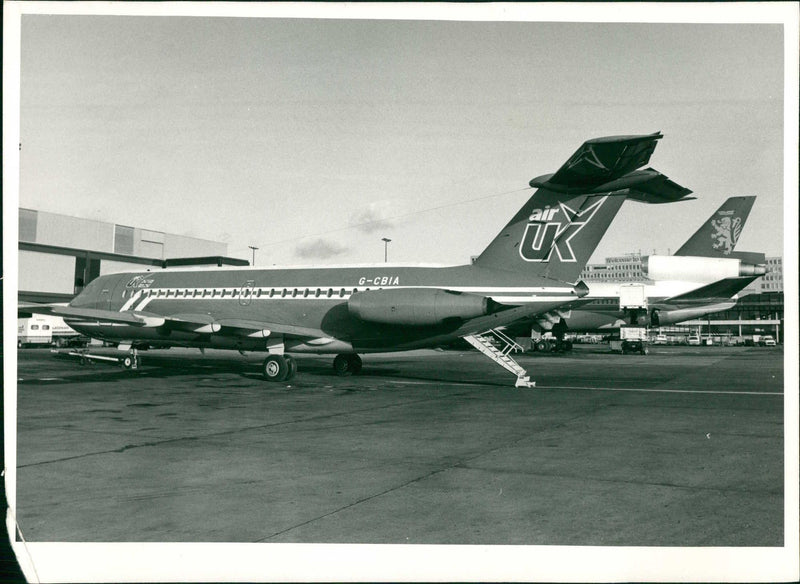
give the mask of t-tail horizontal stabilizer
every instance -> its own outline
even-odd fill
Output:
[[[669,202],[682,199],[692,191],[674,183],[653,169],[636,170],[648,162],[661,133],[641,136],[621,136],[593,139],[584,143],[556,173],[535,178],[529,183],[538,189],[534,194],[476,260],[475,264],[482,267],[518,271],[527,275],[546,277],[563,282],[574,284],[626,198],[651,203]]]

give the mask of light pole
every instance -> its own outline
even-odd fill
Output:
[[[255,264],[255,251],[259,249],[258,247],[252,246],[248,246],[252,251],[252,261],[251,266],[254,266]]]
[[[389,262],[388,261],[388,243],[392,241],[391,239],[383,237],[382,240],[384,242],[385,246],[385,263]]]

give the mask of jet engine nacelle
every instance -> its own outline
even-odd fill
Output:
[[[365,321],[385,324],[419,326],[440,324],[449,319],[470,319],[488,314],[490,309],[490,300],[486,297],[439,289],[411,288],[397,288],[358,292],[352,295],[348,301],[349,313]]]
[[[712,282],[726,278],[763,275],[766,271],[765,266],[745,263],[738,259],[685,256],[666,256],[653,255],[642,258],[642,268],[649,278],[655,280],[675,280],[695,282]]]

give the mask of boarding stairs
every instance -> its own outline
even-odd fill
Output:
[[[515,387],[535,387],[535,382],[531,381],[526,370],[522,367],[509,355],[513,352],[523,351],[523,347],[498,329],[491,329],[478,334],[463,336],[464,340],[501,366],[517,376]]]

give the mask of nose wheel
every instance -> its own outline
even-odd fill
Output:
[[[362,369],[362,359],[356,354],[338,354],[334,360],[333,367],[337,375],[342,376],[347,376],[357,374]]]
[[[139,369],[141,363],[141,359],[138,354],[138,352],[135,348],[131,349],[130,353],[124,357],[121,361],[122,366],[125,370],[130,371],[135,371]]]
[[[266,358],[262,366],[262,372],[265,379],[269,381],[278,382],[289,380],[297,373],[297,363],[293,357],[286,355],[281,355],[275,354]]]

